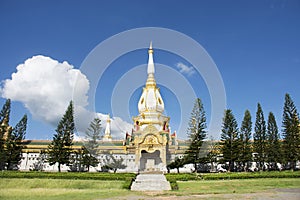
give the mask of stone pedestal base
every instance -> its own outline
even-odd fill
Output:
[[[171,187],[169,182],[168,182],[163,174],[154,174],[147,173],[143,174],[139,174],[136,178],[136,180],[132,183],[131,190],[136,191],[158,191],[171,190]]]

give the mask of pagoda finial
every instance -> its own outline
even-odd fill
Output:
[[[154,74],[155,72],[153,57],[152,41],[151,40],[150,45],[148,52],[149,56],[148,63],[148,68],[147,70],[148,74]]]

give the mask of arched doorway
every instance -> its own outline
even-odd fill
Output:
[[[159,171],[160,169],[160,165],[162,164],[162,160],[160,156],[160,152],[161,151],[157,150],[152,153],[147,152],[146,150],[142,150],[141,152],[140,165],[140,171]]]

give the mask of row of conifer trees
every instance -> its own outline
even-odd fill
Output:
[[[300,159],[300,126],[299,115],[292,99],[289,94],[286,94],[283,110],[283,114],[281,134],[277,125],[274,114],[271,111],[266,122],[260,102],[257,104],[257,108],[253,132],[252,118],[249,110],[246,110],[240,128],[238,128],[238,124],[231,109],[225,109],[220,138],[220,142],[213,142],[210,148],[205,147],[207,136],[206,121],[205,112],[201,100],[197,98],[192,111],[187,132],[190,142],[189,147],[183,159],[178,158],[168,166],[172,168],[177,168],[182,166],[187,163],[193,163],[196,170],[199,163],[211,163],[216,162],[226,164],[227,171],[248,171],[254,161],[257,165],[257,170],[278,170],[278,164],[282,165],[283,169],[297,169],[297,163]],[[203,154],[208,148],[209,152]]]
[[[56,129],[51,142],[48,146],[47,150],[41,152],[38,162],[33,164],[32,170],[42,170],[46,162],[52,165],[57,164],[58,170],[60,173],[62,165],[68,165],[71,171],[89,171],[90,166],[97,166],[99,162],[97,158],[98,153],[97,151],[101,137],[102,130],[100,118],[96,118],[91,122],[89,127],[86,132],[87,139],[80,149],[74,149],[74,142],[73,142],[75,130],[73,101],[71,101],[62,118],[59,122]],[[0,170],[18,170],[18,166],[22,158],[22,150],[27,147],[24,142],[27,124],[27,116],[25,115],[13,129],[9,124],[9,120],[11,107],[11,103],[10,99],[7,99],[0,113]],[[123,163],[123,159],[115,159],[112,155],[108,155],[106,159],[105,166],[104,168],[113,170],[115,173],[117,169],[119,169],[127,167]]]

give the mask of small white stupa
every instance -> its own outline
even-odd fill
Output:
[[[109,113],[106,121],[106,126],[105,133],[103,137],[103,141],[112,141],[111,130],[110,123],[111,121]]]

